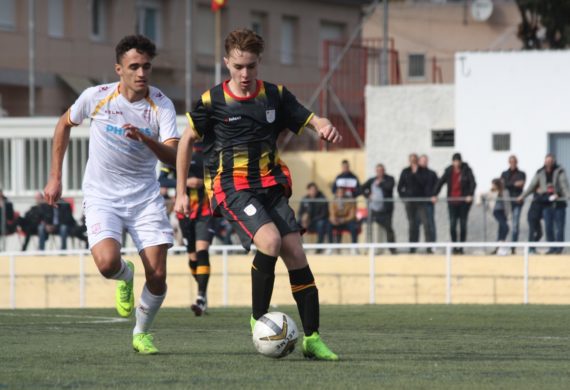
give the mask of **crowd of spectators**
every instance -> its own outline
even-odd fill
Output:
[[[389,243],[397,242],[393,226],[394,200],[394,188],[405,208],[408,225],[408,242],[419,242],[421,228],[426,242],[436,242],[437,230],[435,222],[435,209],[441,189],[446,185],[447,195],[446,200],[449,222],[449,236],[452,242],[466,242],[468,237],[469,213],[473,204],[477,185],[473,171],[468,163],[464,162],[460,153],[453,154],[449,165],[438,178],[437,172],[430,169],[428,156],[411,153],[408,158],[409,165],[401,171],[397,184],[393,176],[387,174],[384,164],[376,164],[376,174],[361,185],[359,179],[351,170],[348,160],[342,160],[341,172],[335,179],[332,186],[333,199],[329,202],[315,183],[309,183],[306,194],[301,201],[298,213],[299,222],[304,229],[317,234],[317,243],[324,243],[326,237],[331,244],[341,242],[341,233],[348,232],[353,243],[357,242],[357,237],[362,221],[357,216],[356,197],[363,195],[367,201],[368,220],[386,232],[386,238]],[[524,199],[532,194],[532,200],[527,216],[530,242],[539,241],[543,235],[543,222],[547,242],[560,242],[564,240],[566,206],[570,191],[566,174],[562,167],[557,164],[553,155],[548,153],[543,167],[538,170],[526,188],[526,174],[518,168],[518,161],[515,155],[509,157],[507,169],[491,182],[491,189],[482,196],[482,200],[497,222],[497,248],[492,252],[499,255],[515,254],[515,248],[508,249],[500,244],[507,241],[509,232],[513,242],[519,241],[520,223]],[[551,247],[546,254],[562,253],[562,247]],[[458,246],[453,249],[453,254],[464,254],[463,248]],[[427,247],[426,253],[433,253],[432,248]],[[411,248],[409,253],[415,253],[417,249]],[[393,247],[390,252],[397,253]]]
[[[452,154],[451,163],[440,176],[429,168],[428,156],[411,153],[408,158],[408,166],[401,171],[397,184],[394,177],[386,173],[386,167],[380,163],[376,165],[375,175],[361,184],[357,176],[351,171],[349,161],[342,160],[341,171],[332,184],[333,199],[329,201],[314,182],[307,184],[307,193],[301,200],[298,212],[298,222],[306,231],[316,233],[318,243],[340,243],[344,232],[348,233],[352,243],[357,242],[362,222],[368,221],[385,231],[388,243],[396,243],[396,235],[393,228],[394,194],[395,189],[404,206],[408,224],[408,242],[419,242],[421,228],[426,242],[435,242],[437,238],[435,219],[435,208],[438,201],[437,197],[445,184],[447,191],[447,206],[449,222],[449,236],[452,242],[465,242],[467,238],[469,213],[473,203],[476,186],[474,173],[459,153]],[[482,200],[497,222],[497,248],[492,252],[499,255],[506,255],[510,250],[500,244],[507,241],[510,230],[512,243],[519,241],[520,223],[524,199],[531,196],[531,202],[527,215],[529,242],[537,242],[545,235],[548,242],[564,242],[567,200],[570,195],[570,189],[566,172],[556,161],[554,155],[547,154],[542,167],[538,169],[526,187],[527,175],[519,169],[517,157],[513,155],[508,158],[508,168],[490,183],[490,190],[482,195]],[[86,230],[84,218],[78,223],[73,216],[73,205],[68,201],[61,199],[55,208],[48,205],[40,192],[35,194],[35,204],[22,215],[14,209],[13,205],[0,188],[0,235],[19,233],[22,238],[22,251],[27,250],[31,237],[38,236],[38,250],[44,250],[50,236],[59,236],[60,248],[65,251],[69,237],[80,239],[87,246]],[[231,244],[231,232],[223,225],[215,227],[222,243]],[[366,219],[358,215],[356,199],[361,195],[367,200]],[[546,254],[558,254],[563,252],[563,247],[550,247]],[[160,175],[163,189],[169,188],[166,175]],[[463,254],[463,247],[454,247],[454,254]],[[428,247],[426,253],[433,253],[432,249]],[[165,202],[169,198],[165,190]],[[511,253],[515,253],[515,248],[510,248]],[[393,247],[390,252],[397,253]]]
[[[46,203],[41,192],[35,194],[35,204],[22,215],[14,210],[13,205],[3,194],[0,189],[0,227],[3,231],[2,234],[8,235],[16,233],[20,234],[22,238],[22,243],[21,250],[26,251],[33,236],[38,236],[38,244],[37,249],[42,251],[46,249],[46,244],[51,236],[58,236],[60,240],[60,250],[67,250],[67,243],[69,238],[75,238],[85,243],[85,247],[87,247],[87,239],[84,217],[79,224],[73,216],[72,206],[69,201],[62,199],[57,203],[57,207],[52,207]]]

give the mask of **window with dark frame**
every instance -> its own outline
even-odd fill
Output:
[[[106,14],[107,0],[91,0],[91,38],[97,41],[101,41],[105,38],[106,20]]]
[[[455,147],[455,133],[454,129],[432,129],[432,147]]]
[[[142,0],[137,4],[138,8],[137,29],[138,33],[144,35],[153,41],[157,46],[161,46],[162,42],[162,23],[161,19],[162,15],[161,4],[158,0]]]
[[[414,79],[422,79],[426,77],[425,67],[425,54],[416,53],[408,54],[408,77]]]
[[[8,191],[12,189],[11,173],[11,169],[12,165],[11,162],[12,154],[11,139],[7,138],[2,138],[4,139],[0,139],[0,188],[4,190],[4,191]]]
[[[15,17],[16,11],[16,0],[0,0],[0,30],[6,30],[10,31],[15,29],[16,21]]]
[[[492,134],[492,139],[493,151],[510,151],[510,133],[496,133]]]

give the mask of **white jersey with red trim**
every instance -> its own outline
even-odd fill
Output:
[[[89,156],[83,180],[83,190],[86,197],[115,201],[121,199],[129,203],[156,197],[159,193],[156,171],[157,157],[144,143],[126,137],[122,125],[129,124],[138,127],[141,132],[159,142],[179,138],[176,123],[176,114],[172,101],[156,88],[150,87],[147,98],[131,103],[119,93],[119,82],[87,88],[69,109],[68,116],[69,125],[79,125],[85,118],[90,118]]]

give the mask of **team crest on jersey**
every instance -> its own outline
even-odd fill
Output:
[[[275,109],[269,109],[271,110],[266,110],[266,119],[268,123],[273,123],[275,120]]]
[[[257,210],[256,207],[252,204],[250,204],[244,208],[244,211],[246,215],[251,217],[252,216],[256,214]]]
[[[100,233],[102,229],[101,228],[101,224],[99,223],[95,224],[94,224],[91,229],[91,233],[94,235],[96,235]]]

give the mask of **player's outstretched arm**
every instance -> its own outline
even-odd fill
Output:
[[[125,136],[144,143],[156,156],[161,162],[171,165],[176,164],[176,156],[178,141],[177,139],[172,139],[168,140],[164,143],[161,143],[141,133],[138,128],[130,124],[126,124],[122,127],[125,129]]]
[[[178,145],[178,149],[176,157],[177,183],[176,188],[176,197],[174,209],[177,212],[187,215],[189,211],[188,207],[188,197],[186,191],[189,166],[192,156],[192,146],[195,140],[195,132],[189,127],[187,127],[182,135]]]
[[[332,124],[327,118],[319,117],[317,115],[313,115],[309,122],[309,127],[313,128],[319,135],[321,139],[331,143],[340,143],[342,140],[342,136],[336,128]]]
[[[71,126],[68,121],[68,114],[66,111],[60,118],[55,128],[52,146],[52,156],[50,172],[48,181],[44,189],[44,195],[45,199],[49,205],[55,206],[57,201],[61,198],[62,190],[62,168],[64,156],[69,143]]]

